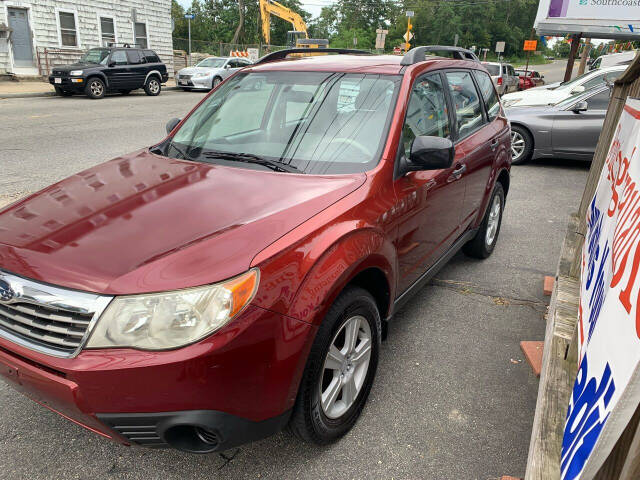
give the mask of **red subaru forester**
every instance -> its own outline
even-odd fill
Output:
[[[199,453],[219,451],[272,434],[287,425],[300,438],[323,445],[341,436],[354,425],[364,406],[374,380],[383,330],[395,311],[459,249],[479,259],[489,256],[496,245],[509,182],[510,130],[489,75],[470,51],[452,47],[417,47],[403,57],[369,55],[335,49],[303,58],[299,50],[276,52],[232,76],[207,96],[185,119],[168,122],[169,137],[158,144],[88,169],[0,210],[0,372],[7,381],[44,406],[98,434],[122,443],[174,448]]]

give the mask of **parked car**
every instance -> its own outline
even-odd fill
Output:
[[[635,50],[631,50],[623,52],[604,55],[600,56],[596,59],[589,65],[589,69],[593,70],[601,68],[605,68],[618,65],[629,65],[634,59],[636,55],[637,51]]]
[[[95,166],[0,210],[0,375],[43,405],[102,436],[126,444],[173,448],[200,453],[222,450],[272,434],[288,424],[296,436],[323,445],[345,434],[358,419],[374,382],[383,332],[394,313],[460,249],[475,258],[488,258],[496,246],[509,185],[510,129],[489,75],[478,61],[428,58],[423,46],[400,56],[343,55],[344,50],[327,49],[327,55],[287,60],[288,51],[274,52],[225,81],[182,120],[174,119],[167,124],[168,136],[158,144]]]
[[[512,164],[520,164],[532,159],[550,157],[591,160],[601,131],[611,95],[611,87],[601,84],[586,92],[564,100],[553,106],[539,107],[512,107],[506,109],[506,114],[511,123],[512,141]]]
[[[508,94],[503,97],[502,102],[505,107],[518,106],[533,106],[554,105],[564,100],[591,89],[596,86],[604,84],[611,84],[626,70],[627,66],[616,66],[588,72],[568,82],[557,83],[529,89],[524,91]]]
[[[521,69],[516,69],[515,71],[518,76],[518,90],[524,90],[535,87],[544,85],[544,75],[542,75],[537,71]]]
[[[518,77],[512,65],[504,63],[494,62],[482,62],[485,67],[491,76],[493,82],[500,96],[501,95],[518,90]]]
[[[216,87],[226,78],[240,69],[251,64],[250,60],[240,57],[208,57],[199,62],[196,66],[181,69],[176,76],[176,84],[186,91],[194,89],[204,89],[209,90]]]
[[[161,91],[161,84],[169,80],[166,66],[153,50],[124,46],[126,47],[109,47],[89,49],[82,57],[78,63],[68,65],[52,67],[52,73],[49,77],[49,81],[54,87],[57,94],[63,96],[70,96],[76,93],[83,93],[93,99],[101,99],[109,92],[119,92],[125,95],[136,89],[143,88],[148,96],[158,96]]]

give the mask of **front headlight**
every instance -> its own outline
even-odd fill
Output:
[[[196,78],[208,77],[211,73],[209,72],[199,72],[201,73],[197,73],[193,76]]]
[[[83,70],[72,70],[74,71],[70,71],[70,76],[81,76],[83,74]]]
[[[116,297],[100,317],[88,342],[87,348],[100,348],[127,347],[148,350],[161,350],[181,347],[201,339],[220,329],[240,313],[251,301],[256,293],[259,281],[259,269],[253,269],[237,277],[217,284],[169,292]]]

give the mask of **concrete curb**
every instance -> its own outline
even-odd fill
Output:
[[[0,99],[28,98],[56,96],[55,92],[48,91],[46,92],[35,92],[13,93],[0,93]],[[167,86],[162,88],[163,91],[174,91],[181,90],[178,86]]]

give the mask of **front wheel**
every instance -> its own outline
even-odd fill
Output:
[[[219,77],[214,77],[212,81],[212,85],[211,88],[214,89],[218,87],[218,86],[222,81],[223,80]]]
[[[533,150],[533,140],[531,134],[526,129],[516,125],[512,125],[511,130],[511,149],[512,159],[511,163],[516,165],[526,163],[531,157]]]
[[[473,257],[483,259],[489,257],[495,248],[500,230],[505,201],[504,189],[500,183],[496,183],[486,212],[482,222],[474,238],[464,245],[463,250],[466,255]]]
[[[161,89],[161,85],[159,79],[155,76],[151,76],[146,82],[144,86],[145,93],[150,96],[156,96],[160,94]]]
[[[106,93],[106,87],[104,82],[100,78],[94,77],[88,80],[85,88],[85,92],[87,96],[93,99],[100,99],[104,97]]]
[[[320,327],[308,358],[289,426],[290,430],[303,440],[321,445],[329,443],[346,434],[356,422],[366,402],[373,383],[377,367],[381,335],[381,319],[375,301],[367,291],[358,287],[348,287],[339,296],[329,310]]]

